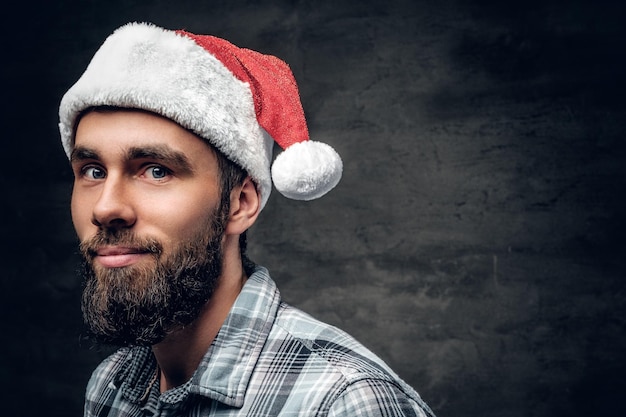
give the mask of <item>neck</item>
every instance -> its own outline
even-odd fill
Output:
[[[217,334],[242,288],[246,278],[240,261],[227,262],[225,257],[222,274],[220,278],[216,289],[196,320],[189,325],[169,335],[161,342],[152,347],[155,356],[160,370],[160,388],[162,392],[186,383],[191,378]]]

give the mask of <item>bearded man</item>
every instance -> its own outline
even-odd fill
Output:
[[[85,287],[82,303],[85,320],[94,336],[103,342],[120,347],[94,370],[86,391],[84,416],[433,416],[426,403],[379,358],[341,330],[328,325],[283,302],[269,271],[246,258],[246,232],[254,223],[267,202],[273,184],[286,197],[304,200],[316,199],[332,189],[341,177],[342,161],[330,146],[310,140],[295,81],[287,65],[277,58],[239,47],[217,37],[167,30],[147,23],[125,24],[106,39],[79,80],[65,93],[60,106],[60,135],[75,176],[71,209],[84,263]],[[272,164],[272,148],[276,142],[283,150]]]

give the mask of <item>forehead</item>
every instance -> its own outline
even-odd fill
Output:
[[[102,152],[112,153],[117,150],[126,152],[130,148],[158,148],[167,149],[197,157],[203,157],[210,156],[212,161],[215,157],[215,151],[208,142],[169,119],[156,114],[140,110],[124,109],[117,109],[113,110],[93,110],[82,115],[77,124],[73,148],[84,147]]]

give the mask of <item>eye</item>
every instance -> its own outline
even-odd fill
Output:
[[[171,174],[171,171],[164,167],[157,165],[153,166],[151,166],[147,168],[146,173],[155,179],[163,179],[167,177],[167,176]]]
[[[96,180],[103,179],[106,177],[106,172],[102,169],[98,167],[92,166],[87,166],[82,170],[82,174],[87,178]]]

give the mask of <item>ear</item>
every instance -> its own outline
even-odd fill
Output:
[[[225,231],[227,235],[240,235],[254,224],[259,214],[261,201],[260,197],[255,184],[251,178],[247,177],[242,184],[232,190],[230,198],[230,217]]]

